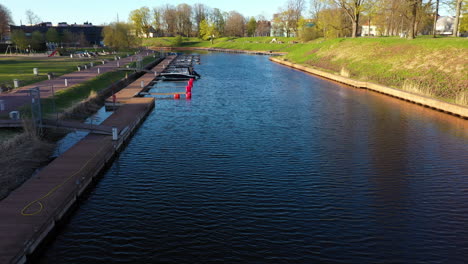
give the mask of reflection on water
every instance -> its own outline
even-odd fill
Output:
[[[41,259],[40,263],[368,263],[464,263],[468,252],[467,239],[468,191],[468,146],[467,121],[364,90],[355,89],[322,80],[269,62],[266,57],[242,55],[210,54],[202,56],[202,64],[196,69],[203,77],[195,83],[192,100],[158,100],[155,109],[135,135],[127,148],[95,188]],[[152,92],[184,91],[183,84],[156,84]]]

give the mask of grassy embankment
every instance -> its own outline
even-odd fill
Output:
[[[259,37],[255,38],[225,38],[217,39],[213,45],[208,41],[201,41],[195,38],[186,39],[177,47],[213,47],[217,48],[272,51],[289,52],[284,58],[288,61],[342,75],[362,81],[368,81],[428,96],[446,101],[463,105],[468,105],[468,39],[456,38],[418,38],[414,40],[395,38],[359,38],[355,39],[345,38],[324,40],[320,39],[305,43],[292,44],[295,39],[289,38],[276,38],[284,44],[269,43],[273,37]],[[144,45],[152,47],[174,46],[175,38],[144,39]]]

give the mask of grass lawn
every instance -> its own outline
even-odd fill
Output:
[[[13,79],[19,79],[21,82],[21,86],[27,85],[47,79],[47,73],[52,72],[57,76],[72,72],[77,70],[76,66],[94,61],[95,62],[104,59],[109,59],[114,58],[115,55],[108,55],[104,56],[100,56],[95,58],[71,58],[68,56],[40,57],[26,56],[18,56],[14,57],[6,56],[0,56],[0,85],[4,85],[13,87]],[[39,76],[35,76],[33,73],[33,68],[39,68]],[[116,55],[120,56],[126,56],[127,52],[123,52]]]

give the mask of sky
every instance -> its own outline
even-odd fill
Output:
[[[151,8],[169,4],[176,5],[182,3],[192,5],[196,3],[202,3],[212,8],[218,8],[223,11],[237,11],[245,16],[253,16],[264,15],[267,19],[271,19],[272,15],[278,11],[279,7],[284,6],[287,0],[179,0],[112,0],[80,0],[76,1],[38,0],[1,0],[0,3],[9,9],[15,24],[20,26],[20,23],[26,24],[26,10],[30,9],[45,22],[51,22],[56,25],[59,22],[66,22],[70,24],[76,23],[81,24],[85,22],[90,22],[95,25],[106,24],[116,21],[118,15],[120,21],[127,21],[130,11],[145,6]]]

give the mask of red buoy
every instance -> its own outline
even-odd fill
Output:
[[[180,94],[174,94],[174,99],[180,99]]]
[[[187,92],[186,95],[186,99],[191,99],[191,92]]]

